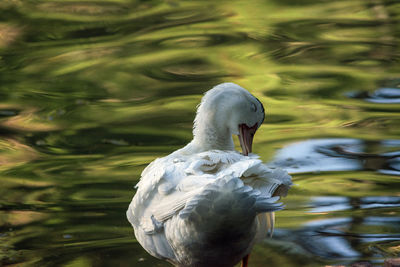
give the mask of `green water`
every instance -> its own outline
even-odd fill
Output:
[[[400,250],[400,104],[400,2],[394,0],[310,1],[279,0],[257,1],[179,1],[89,0],[85,1],[29,0],[0,0],[0,265],[27,266],[170,266],[147,254],[135,240],[125,214],[141,172],[148,163],[181,147],[191,140],[191,129],[196,107],[203,93],[218,83],[230,81],[245,87],[265,104],[267,118],[255,137],[253,150],[265,161],[286,167],[292,174],[296,185],[285,200],[286,210],[277,213],[275,237],[255,247],[250,260],[250,266],[312,266],[335,265],[366,261],[380,266],[386,258],[398,257]]]

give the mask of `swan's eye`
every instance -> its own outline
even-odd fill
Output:
[[[251,107],[251,111],[256,112],[257,111],[257,107],[254,103],[250,103],[252,104]]]

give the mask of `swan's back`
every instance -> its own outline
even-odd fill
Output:
[[[166,157],[155,160],[143,171],[141,179],[137,186],[137,192],[130,205],[126,215],[134,228],[137,239],[150,254],[159,258],[166,259],[176,264],[192,266],[202,266],[224,258],[230,258],[227,266],[231,266],[249,252],[254,242],[265,237],[268,231],[272,232],[273,222],[273,211],[279,210],[282,206],[274,202],[280,197],[272,197],[278,186],[289,187],[291,183],[291,178],[284,170],[267,168],[256,155],[244,156],[234,151],[221,151],[217,150],[191,154],[183,149]],[[227,245],[233,243],[237,245]]]

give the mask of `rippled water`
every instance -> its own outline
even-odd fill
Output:
[[[117,0],[78,1],[34,0],[1,0],[0,8],[0,265],[35,266],[169,266],[147,254],[134,239],[132,229],[124,215],[142,169],[155,158],[170,153],[190,141],[195,108],[204,92],[220,82],[232,81],[248,89],[264,103],[268,117],[255,137],[254,151],[271,164],[285,166],[293,175],[296,185],[285,200],[286,209],[277,214],[277,227],[274,237],[255,247],[250,260],[251,266],[312,266],[350,264],[366,260],[376,265],[400,254],[400,105],[400,2],[391,0],[313,1],[276,0],[262,1],[152,1]]]

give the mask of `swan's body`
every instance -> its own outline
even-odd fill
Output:
[[[215,87],[204,96],[195,120],[194,139],[186,146],[163,158],[156,159],[143,171],[141,180],[137,185],[137,191],[127,211],[127,216],[134,229],[137,240],[153,256],[167,260],[178,266],[232,266],[249,254],[255,242],[265,238],[268,232],[272,232],[274,221],[273,211],[281,209],[281,205],[274,202],[285,194],[291,183],[291,177],[282,169],[269,169],[253,154],[247,155],[251,150],[252,137],[264,118],[264,110],[261,103],[246,90],[232,83],[225,83]],[[238,154],[235,150],[231,134],[239,135],[244,155]]]

